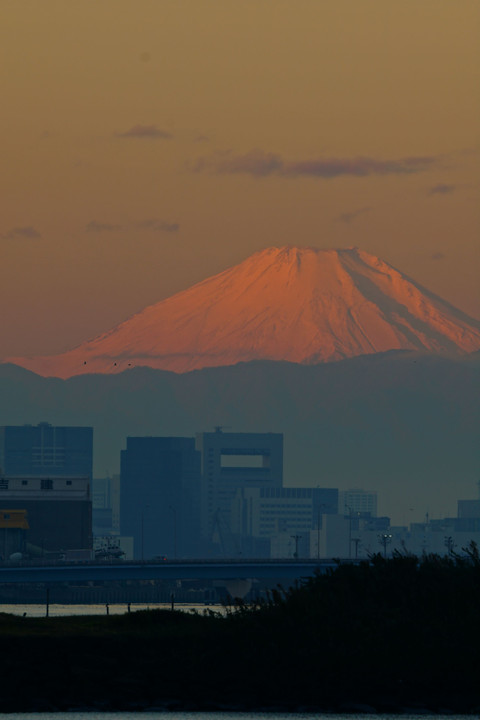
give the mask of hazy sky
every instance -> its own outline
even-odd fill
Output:
[[[476,0],[0,0],[0,136],[0,293],[2,308],[0,356],[58,352],[113,326],[140,309],[221,270],[270,245],[311,245],[319,248],[357,246],[378,255],[471,315],[480,317],[480,200],[480,3]]]

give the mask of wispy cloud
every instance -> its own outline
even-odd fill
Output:
[[[359,157],[351,159],[334,158],[300,162],[290,162],[285,164],[284,173],[290,176],[306,175],[328,179],[344,175],[360,177],[372,175],[409,174],[420,172],[425,170],[434,162],[434,158],[426,157],[410,157],[397,160],[383,160],[367,157]]]
[[[24,226],[20,227],[15,227],[0,235],[1,238],[9,240],[12,239],[38,239],[42,237],[38,230],[31,226]]]
[[[372,209],[369,207],[364,207],[353,211],[341,213],[336,219],[344,223],[349,224],[353,221],[359,216],[365,213],[370,211]]]
[[[139,229],[151,231],[156,232],[175,233],[179,231],[180,227],[179,223],[173,222],[169,222],[164,220],[158,219],[148,219],[136,223],[136,227]]]
[[[90,221],[85,227],[85,231],[89,233],[112,233],[124,230],[137,230],[161,233],[175,233],[179,231],[180,227],[179,223],[156,218],[151,218],[124,225],[99,222],[95,220]]]
[[[173,134],[154,125],[142,125],[138,124],[133,126],[128,130],[124,132],[115,134],[117,137],[127,139],[133,138],[148,139],[169,139],[173,138]]]
[[[207,157],[200,158],[195,165],[194,169],[199,172],[205,171],[215,174],[248,174],[254,176],[261,177],[281,173],[284,167],[284,163],[280,155],[269,153],[259,150],[253,150],[243,155],[234,155],[229,151],[215,153]]]
[[[439,251],[436,251],[438,252],[434,252],[431,256],[431,259],[435,261],[439,261],[445,259],[445,254]]]
[[[456,185],[446,184],[439,184],[430,188],[428,195],[439,194],[449,194],[454,192],[456,188]]]
[[[123,226],[114,224],[104,223],[94,220],[89,222],[86,226],[85,231],[91,233],[96,233],[113,232],[121,230]]]
[[[213,174],[246,174],[254,177],[281,176],[292,178],[301,177],[311,177],[325,179],[332,179],[342,176],[364,177],[374,175],[396,175],[412,174],[424,171],[436,163],[438,159],[433,156],[415,156],[386,160],[370,157],[361,156],[352,158],[320,158],[306,161],[288,160],[283,159],[281,155],[262,151],[258,148],[242,155],[235,155],[230,151],[216,153],[199,159],[194,166],[194,170],[198,172],[209,172]]]

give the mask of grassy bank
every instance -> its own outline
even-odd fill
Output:
[[[418,562],[416,558],[399,556],[387,561],[378,556],[360,565],[342,565],[327,575],[318,577],[293,590],[275,593],[269,602],[256,608],[241,607],[225,617],[166,611],[145,611],[119,616],[47,618],[0,616],[0,711],[80,708],[133,709],[144,707],[237,708],[281,707],[286,709],[313,708],[324,710],[372,709],[391,712],[422,707],[433,711],[478,712],[480,705],[480,560],[474,547],[466,559],[429,556]]]

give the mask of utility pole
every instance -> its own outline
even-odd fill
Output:
[[[317,528],[317,558],[319,561],[320,557],[320,506],[318,507]]]
[[[142,506],[141,515],[141,557],[142,563],[144,560],[144,533],[145,527],[144,529],[145,520],[144,515],[149,506],[148,505],[143,507]]]
[[[294,558],[297,559],[298,559],[298,544],[299,540],[303,537],[300,535],[296,534],[291,536],[291,538],[295,540],[295,547]]]
[[[171,512],[172,510],[173,516],[173,537],[174,555],[174,559],[177,559],[177,511],[175,507],[171,506],[170,507]]]
[[[352,555],[351,551],[352,539],[352,519],[353,511],[351,507],[347,505],[345,505],[345,510],[346,508],[349,512],[349,535],[348,550],[348,554],[350,560]]]
[[[361,541],[362,540],[358,537],[357,537],[352,540],[355,546],[355,560],[359,559],[358,558],[358,548]]]

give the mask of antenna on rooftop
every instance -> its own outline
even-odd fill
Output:
[[[220,425],[216,425],[218,426],[214,426],[214,429],[215,433],[220,433],[225,429],[231,429],[232,426]]]

